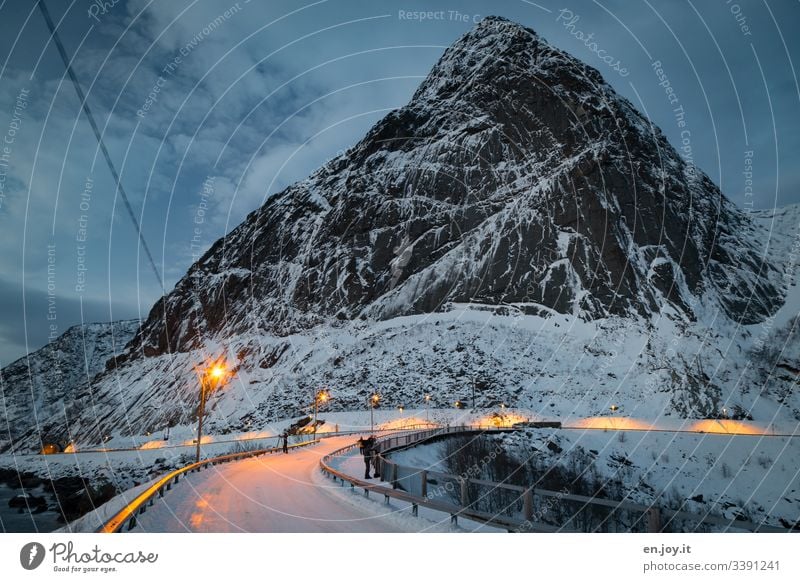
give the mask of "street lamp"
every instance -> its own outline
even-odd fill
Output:
[[[374,410],[377,406],[380,400],[380,395],[376,393],[371,395],[368,401],[370,408],[371,429],[371,433],[374,433]]]
[[[318,391],[315,396],[314,401],[314,413],[313,440],[316,441],[317,423],[317,418],[318,406],[328,401],[330,397],[329,391],[325,388]]]
[[[430,394],[426,394],[424,398],[425,398],[426,408],[426,423],[429,423],[429,409],[431,397]]]
[[[209,392],[219,387],[223,382],[228,374],[228,370],[223,359],[215,362],[215,363],[208,365],[202,370],[196,369],[200,382],[200,404],[198,418],[198,424],[196,454],[196,461],[200,462],[203,418],[205,413],[205,404]]]

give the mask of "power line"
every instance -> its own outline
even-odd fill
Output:
[[[135,227],[140,242],[163,294],[164,290],[164,285],[151,253],[143,235],[140,224],[133,210],[123,186],[119,175],[107,149],[101,134],[91,111],[86,97],[73,70],[63,45],[56,31],[53,21],[43,0],[39,0],[38,5],[49,29],[53,40],[63,61],[64,65],[78,96],[83,110],[91,126],[103,155],[123,201],[128,214]]]

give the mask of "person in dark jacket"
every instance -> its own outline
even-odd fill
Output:
[[[365,479],[370,479],[370,464],[372,460],[372,453],[374,445],[374,437],[370,437],[365,440],[363,437],[359,439],[358,444],[360,451],[363,456],[365,464]]]
[[[373,478],[380,478],[380,468],[379,461],[380,463],[379,452],[378,447],[373,442],[372,451],[372,462],[374,473]]]
[[[282,434],[282,438],[283,444],[282,446],[284,454],[288,454],[288,432],[284,431]]]

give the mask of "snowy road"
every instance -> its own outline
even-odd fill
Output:
[[[319,480],[318,465],[322,456],[353,442],[356,437],[345,436],[325,439],[318,444],[284,455],[263,456],[213,467],[188,476],[138,518],[138,524],[133,531],[146,532],[403,532],[399,523],[349,503],[343,503],[340,495],[327,489],[335,487],[332,482]]]

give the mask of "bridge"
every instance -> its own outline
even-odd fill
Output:
[[[293,445],[288,455],[275,448],[234,454],[204,460],[163,476],[99,528],[101,532],[135,531],[166,532],[388,532],[444,530],[466,521],[467,529],[491,528],[517,532],[582,531],[738,531],[785,532],[789,530],[758,523],[613,500],[478,479],[468,475],[454,475],[395,463],[390,456],[395,451],[440,439],[516,429],[461,426],[383,433],[379,442],[381,479],[363,479],[363,465],[352,435],[325,436],[317,441]]]

